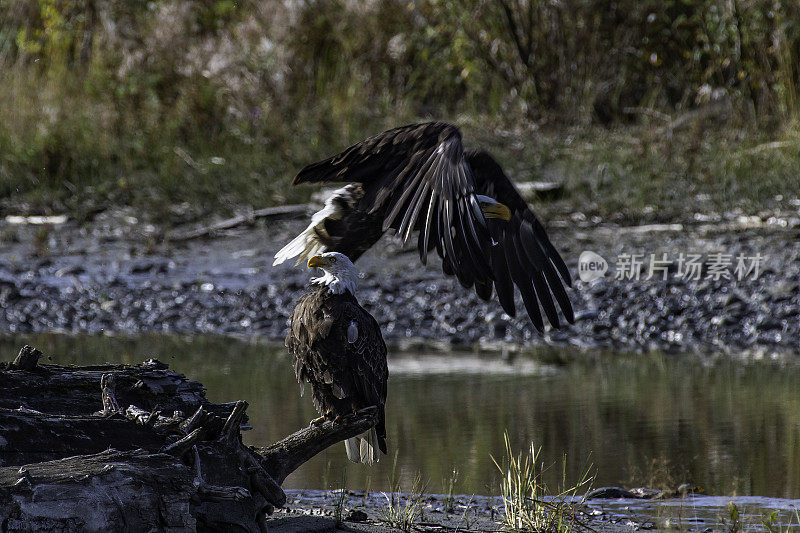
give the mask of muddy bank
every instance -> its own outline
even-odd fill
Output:
[[[637,497],[628,491],[612,487],[598,490],[608,492],[605,496],[587,499],[585,503],[576,507],[576,531],[617,532],[648,530],[673,530],[699,532],[764,529],[768,523],[775,531],[796,524],[798,500],[751,497],[726,497],[691,495],[683,497]],[[356,491],[293,490],[287,492],[287,505],[271,516],[270,529],[277,532],[358,531],[373,533],[400,532],[387,523],[387,496],[383,493]],[[408,495],[402,494],[399,507],[405,509],[408,496],[419,501],[413,531],[456,531],[469,532],[502,531],[503,502],[501,497],[462,495],[451,498],[438,494]],[[633,489],[641,494],[647,493],[649,489]]]
[[[746,352],[757,356],[796,352],[800,346],[800,241],[794,219],[736,218],[709,223],[627,228],[581,220],[551,221],[548,232],[576,278],[570,294],[576,313],[576,323],[538,335],[525,318],[510,319],[495,302],[486,303],[441,274],[437,263],[422,268],[414,250],[403,251],[388,237],[360,260],[357,266],[363,274],[358,298],[377,318],[388,342],[417,339],[449,345],[500,344],[546,344],[638,350]],[[0,330],[13,333],[45,331],[133,334],[149,330],[187,334],[214,333],[283,339],[289,313],[312,274],[303,267],[271,266],[273,253],[304,226],[304,220],[274,222],[219,232],[213,237],[177,243],[167,241],[160,229],[141,222],[130,211],[101,215],[91,225],[81,226],[68,222],[53,226],[0,223]],[[587,249],[598,254],[610,264],[605,277],[586,284],[577,279],[579,255]],[[736,259],[740,254],[750,258],[760,255],[759,273],[737,278]],[[681,256],[698,255],[700,279],[688,279],[679,263]],[[715,253],[729,256],[729,278],[714,276]],[[625,254],[641,255],[642,265],[638,279],[625,266]],[[649,279],[650,254],[670,262]],[[614,272],[625,269],[632,279],[617,279]]]
[[[288,500],[285,507],[277,510],[269,522],[270,531],[290,533],[329,531],[361,531],[367,533],[384,533],[404,531],[398,525],[390,523],[390,517],[397,517],[391,512],[390,497],[387,493],[345,490],[337,489],[332,491],[310,490],[294,490],[287,493]],[[475,532],[505,531],[502,522],[504,512],[502,498],[476,495],[457,495],[450,497],[446,495],[395,493],[394,509],[402,513],[407,509],[413,509],[408,529],[415,531],[452,531]],[[574,517],[580,524],[590,527],[576,527],[576,531],[595,531],[599,532],[632,531],[639,529],[644,522],[605,513],[589,507],[577,506]],[[645,517],[641,517],[646,523],[650,523]]]

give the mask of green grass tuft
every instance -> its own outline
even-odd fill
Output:
[[[455,490],[455,486],[458,481],[459,473],[456,467],[454,466],[448,479],[443,480],[443,487],[445,488],[446,496],[444,502],[444,511],[447,513],[453,513],[455,509],[455,499],[454,494]]]
[[[410,492],[404,493],[397,477],[397,452],[395,452],[390,480],[391,491],[383,494],[386,500],[386,506],[384,516],[385,521],[392,527],[406,531],[410,531],[418,521],[422,519],[423,514],[422,505],[423,496],[426,490],[426,484],[422,482],[421,474],[416,474]]]
[[[347,478],[346,473],[346,469],[342,467],[342,472],[339,487],[334,493],[334,519],[337,527],[342,524],[346,511],[347,493],[346,482]]]
[[[537,448],[532,444],[525,455],[521,452],[515,455],[507,431],[504,436],[506,449],[503,467],[492,457],[493,461],[502,474],[501,488],[504,508],[503,526],[511,530],[544,533],[566,533],[583,527],[577,515],[580,507],[583,503],[583,498],[578,496],[579,491],[587,492],[593,479],[589,474],[590,468],[587,468],[577,483],[568,487],[566,483],[566,455],[562,463],[562,486],[552,493],[542,480],[543,468],[538,465],[541,448]]]

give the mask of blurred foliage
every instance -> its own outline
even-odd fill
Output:
[[[483,86],[492,108],[504,100],[516,103],[526,114],[539,118],[564,117],[587,121],[591,118],[607,123],[626,118],[626,108],[645,106],[670,111],[704,103],[712,98],[733,97],[741,105],[754,106],[757,116],[772,121],[795,111],[800,40],[800,4],[767,0],[661,0],[469,1],[436,0],[428,3],[439,32],[449,39],[459,51],[454,61],[466,65],[463,78],[471,74],[470,91]]]
[[[404,122],[431,117],[503,129],[547,125],[575,127],[635,124],[657,113],[668,117],[723,101],[732,109],[726,125],[770,135],[792,128],[797,115],[800,60],[800,3],[769,0],[372,0],[364,3],[351,0],[126,0],[0,0],[0,199],[25,198],[27,209],[90,210],[109,202],[140,205],[156,210],[184,200],[203,205],[265,204],[295,200],[307,192],[283,187],[300,166],[344,147],[346,143]]]

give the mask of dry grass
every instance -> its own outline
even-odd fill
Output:
[[[445,490],[444,511],[447,513],[453,513],[455,509],[455,487],[458,481],[459,473],[456,467],[454,466],[448,479],[443,480],[443,487]]]
[[[505,436],[506,454],[502,466],[492,458],[503,477],[501,484],[504,508],[503,525],[510,530],[543,533],[566,533],[584,528],[578,516],[579,510],[584,502],[578,491],[587,492],[593,479],[589,474],[589,467],[575,485],[567,486],[566,479],[566,456],[562,464],[562,484],[555,491],[551,491],[542,480],[543,467],[538,463],[541,448],[537,448],[532,444],[525,454],[521,452],[515,455],[506,432]]]
[[[406,531],[410,531],[423,516],[422,507],[422,500],[426,490],[426,484],[422,481],[421,474],[416,474],[410,492],[404,493],[397,475],[397,451],[394,458],[390,482],[391,491],[383,494],[386,500],[386,506],[384,514],[385,521],[392,527]]]

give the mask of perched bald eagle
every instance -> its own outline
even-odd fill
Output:
[[[353,462],[371,464],[379,460],[379,451],[387,452],[384,408],[387,392],[387,350],[376,320],[356,301],[357,271],[347,256],[336,252],[328,252],[309,258],[308,268],[318,267],[324,270],[324,276],[311,279],[312,289],[300,298],[292,314],[286,345],[294,360],[295,373],[302,392],[306,382],[311,384],[314,406],[322,416],[311,423],[335,419],[366,407],[378,406],[378,421],[375,427],[363,434],[345,441],[347,456]]]
[[[558,329],[560,324],[556,302],[567,322],[574,322],[572,307],[564,286],[572,286],[568,269],[540,223],[498,163],[485,151],[463,150],[459,128],[441,121],[399,127],[368,138],[327,159],[307,166],[294,179],[293,184],[309,182],[352,182],[333,193],[305,230],[276,254],[275,265],[297,256],[298,263],[320,252],[339,251],[354,261],[380,239],[384,232],[392,227],[405,245],[413,231],[418,231],[417,246],[421,262],[427,264],[427,254],[434,249],[441,258],[444,274],[455,275],[464,288],[473,287],[482,300],[490,300],[494,288],[502,308],[511,316],[515,316],[514,286],[519,290],[532,323],[541,332],[544,326],[539,303],[551,324]]]

